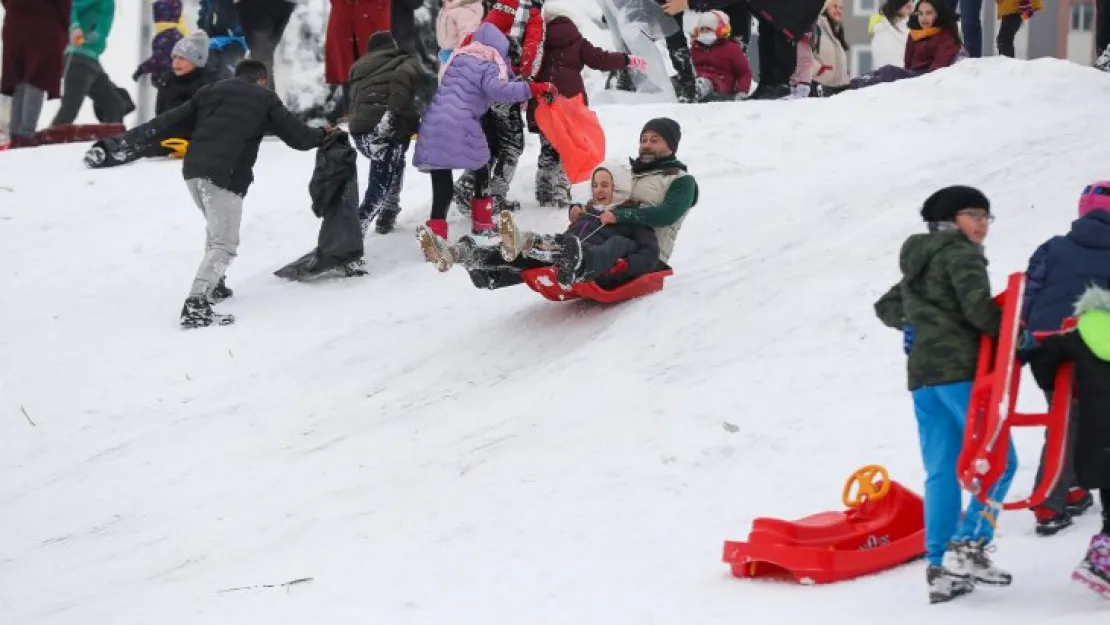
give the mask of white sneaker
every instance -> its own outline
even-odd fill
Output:
[[[1012,576],[1009,572],[994,566],[988,554],[994,551],[994,546],[981,541],[964,541],[953,541],[945,557],[945,568],[949,568],[957,577],[970,580],[975,583],[998,586],[1009,586],[1012,582]],[[953,557],[949,567],[949,557],[950,553]]]

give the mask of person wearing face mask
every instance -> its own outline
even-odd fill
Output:
[[[694,40],[691,50],[696,76],[697,99],[701,102],[746,99],[751,88],[752,72],[741,45],[730,37],[731,29],[728,16],[720,11],[714,10],[700,15],[692,33]]]
[[[594,282],[603,288],[612,288],[652,271],[669,262],[681,226],[689,210],[697,203],[698,189],[696,182],[675,155],[681,133],[678,123],[668,117],[647,121],[641,133],[639,158],[630,161],[630,167],[607,165],[595,171],[592,177],[593,204],[571,206],[569,213],[571,224],[562,235],[546,235],[520,231],[510,211],[500,213],[498,226],[499,246],[480,247],[472,237],[464,237],[454,245],[439,237],[429,238],[426,252],[439,271],[446,272],[456,263],[466,267],[475,286],[486,289],[497,289],[522,283],[519,272],[536,267],[558,267],[557,279],[564,287],[577,282]],[[628,266],[621,274],[605,275],[622,259],[628,260]]]
[[[1013,576],[994,566],[988,555],[1000,509],[986,506],[975,497],[964,512],[955,468],[963,443],[964,426],[979,354],[980,338],[984,335],[998,337],[1003,313],[992,297],[983,245],[993,219],[988,198],[976,188],[954,185],[935,192],[924,203],[920,214],[927,225],[927,233],[911,235],[902,246],[899,259],[902,278],[873,306],[882,323],[903,333],[903,347],[908,356],[908,386],[912,396],[926,478],[924,494],[928,593],[930,603],[945,602],[971,592],[976,584],[1008,586]],[[991,501],[1004,501],[1018,463],[1011,440],[1006,470],[988,496]],[[1021,336],[1019,351],[1031,348],[1035,342],[1027,330]]]

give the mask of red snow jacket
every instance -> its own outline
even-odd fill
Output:
[[[947,29],[930,28],[911,30],[906,46],[904,62],[905,69],[923,72],[929,72],[952,65],[960,51],[961,45],[956,35]]]
[[[691,46],[691,55],[697,77],[709,79],[712,83],[714,92],[727,94],[746,93],[751,89],[752,72],[748,61],[740,45],[731,38],[710,46],[706,46],[696,42]]]

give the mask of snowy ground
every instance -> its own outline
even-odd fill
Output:
[[[9,625],[169,624],[318,623],[606,625],[627,624],[948,623],[955,617],[986,625],[1104,618],[1108,605],[1067,579],[1096,524],[1093,515],[1055,539],[1036,539],[1029,513],[1003,516],[997,560],[1017,575],[1012,589],[983,589],[952,605],[928,607],[920,563],[851,583],[813,587],[734,580],[720,559],[723,540],[743,538],[755,516],[795,517],[838,506],[842,480],[862,464],[880,463],[915,490],[923,481],[898,334],[879,326],[870,304],[896,277],[896,252],[904,237],[921,229],[916,207],[932,189],[957,182],[981,186],[992,198],[998,219],[986,246],[996,287],[1046,236],[1067,229],[1082,184],[1106,177],[1110,123],[1101,108],[1110,91],[1106,75],[1062,61],[973,61],[923,78],[830,99],[763,103],[599,107],[612,158],[631,154],[642,122],[670,114],[684,125],[680,153],[701,185],[701,202],[686,221],[665,292],[615,307],[547,303],[522,287],[493,293],[474,290],[461,270],[442,276],[421,261],[412,231],[428,214],[427,177],[409,171],[399,232],[368,238],[369,277],[344,283],[288,285],[270,273],[313,245],[316,227],[305,190],[314,158],[266,141],[246,208],[241,255],[230,272],[237,326],[185,332],[176,327],[176,316],[201,254],[204,228],[172,162],[146,162],[98,173],[81,167],[81,145],[30,149],[0,154],[0,294],[0,511],[0,622]],[[516,186],[525,225],[560,230],[564,215],[539,210],[530,200],[537,143],[532,136]],[[1022,435],[1017,492],[1030,487],[1040,432]],[[223,590],[311,577],[315,581],[283,589]]]

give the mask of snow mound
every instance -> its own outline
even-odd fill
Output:
[[[174,322],[204,245],[203,223],[184,189],[177,162],[147,162],[99,173],[83,169],[80,145],[0,153],[0,291],[4,296],[0,337],[0,510],[0,619],[7,625],[144,624],[297,623],[768,624],[808,622],[949,623],[955,614],[988,625],[1102,615],[1106,604],[1067,579],[1095,526],[1094,514],[1051,541],[1035,538],[1029,513],[1002,517],[996,560],[1016,574],[1012,589],[983,589],[943,609],[928,606],[920,564],[842,585],[810,588],[733,580],[719,559],[723,539],[744,537],[754,516],[794,517],[837,507],[843,478],[864,463],[884,463],[895,478],[920,491],[922,474],[899,337],[875,321],[870,304],[896,277],[896,253],[904,237],[921,229],[917,206],[938,185],[977,184],[990,196],[998,219],[987,245],[995,287],[1046,237],[1068,227],[1082,185],[1107,176],[1110,84],[1104,74],[1060,61],[970,60],[923,78],[821,100],[691,105],[599,106],[612,158],[633,153],[640,126],[652,116],[674,116],[684,127],[679,154],[701,186],[701,201],[686,221],[672,262],[677,273],[662,293],[613,307],[548,303],[524,288],[476,291],[460,270],[441,276],[421,261],[412,230],[429,214],[428,178],[410,169],[397,233],[367,238],[369,278],[319,285],[284,284],[270,273],[311,246],[316,233],[306,189],[314,157],[265,141],[246,206],[240,254],[228,276],[237,296],[221,306],[237,315],[236,326],[184,332]],[[530,202],[538,142],[532,135],[515,186],[524,226],[557,231],[565,217]],[[1039,433],[1022,433],[1016,492],[1029,488],[1039,447]]]

